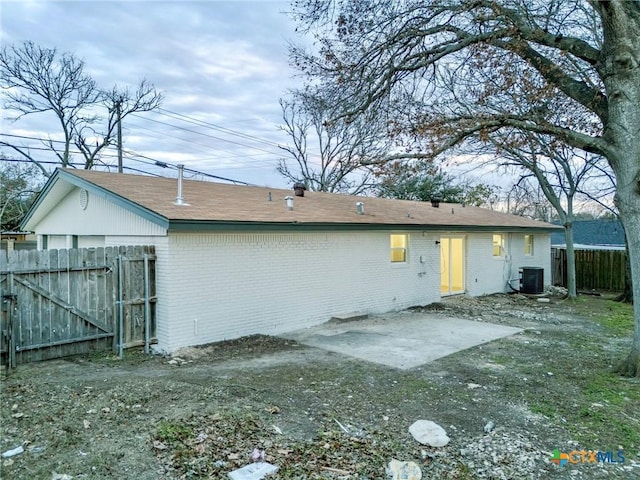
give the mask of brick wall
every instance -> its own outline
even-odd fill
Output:
[[[193,234],[169,234],[168,261],[158,263],[158,277],[161,269],[170,273],[170,287],[161,289],[168,297],[161,300],[169,322],[168,330],[158,331],[160,348],[171,351],[182,346],[202,344],[256,333],[275,334],[324,322],[334,315],[358,311],[377,313],[431,303],[439,299],[439,250],[435,242],[437,236],[419,233],[410,233],[408,259],[405,264],[391,264],[389,232],[323,232],[319,233]]]
[[[511,284],[515,289],[519,288],[519,268],[525,266],[542,267],[544,271],[544,285],[549,285],[551,281],[550,246],[549,235],[534,235],[534,251],[532,256],[524,256],[524,233],[506,233],[505,257],[492,257],[492,233],[482,234],[469,234],[467,242],[467,294],[474,296],[502,292],[508,292],[507,281],[511,279]]]

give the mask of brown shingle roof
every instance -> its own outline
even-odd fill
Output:
[[[431,203],[306,191],[304,197],[295,197],[292,190],[287,190],[187,180],[183,181],[183,198],[190,206],[174,206],[177,190],[177,180],[173,179],[127,174],[68,169],[64,172],[71,174],[156,213],[171,221],[257,222],[268,223],[392,225],[419,226],[486,227],[554,229],[556,226],[526,218],[475,207],[441,203],[439,208],[434,208]],[[286,210],[285,196],[294,196],[294,209]],[[364,202],[364,212],[362,216],[356,212],[356,202]]]

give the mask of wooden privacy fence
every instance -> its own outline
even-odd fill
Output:
[[[623,291],[625,284],[626,254],[625,250],[575,250],[576,276],[576,289],[593,290]],[[552,248],[552,261],[553,285],[567,286],[566,249]]]
[[[147,352],[155,336],[155,255],[153,246],[128,246],[121,247],[57,250],[0,251],[0,288],[2,303],[0,326],[2,363],[12,367],[19,363],[56,358],[93,351],[116,349],[122,356],[122,349],[143,344]]]

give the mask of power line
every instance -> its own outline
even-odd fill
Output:
[[[204,172],[194,169],[185,167],[186,171],[207,177],[239,184],[249,185],[249,183],[243,181],[215,175]],[[135,157],[141,157],[153,161],[153,165],[163,167],[170,166],[177,169],[177,165],[159,161],[150,157],[144,156],[132,151],[126,152],[134,157],[126,157],[131,160],[138,161]],[[43,141],[43,139],[35,137],[7,134],[1,134],[2,135],[10,137],[34,140]],[[33,150],[44,151],[56,153],[61,153],[52,148],[40,147],[24,147]],[[54,161],[37,161],[37,163],[46,165],[57,164],[61,162]],[[101,153],[100,157],[118,158],[116,154]],[[36,163],[30,160],[6,159],[1,160],[31,163]],[[129,167],[128,170],[137,171],[150,175],[159,175]],[[69,162],[68,166],[85,166],[85,163],[77,163]],[[79,151],[70,151],[71,154],[83,154]],[[58,143],[67,143],[63,141],[54,141]]]
[[[0,136],[4,136],[8,137],[25,139],[34,140],[45,142],[58,143],[66,143],[65,141],[59,140],[44,139],[36,137],[27,136],[19,135],[12,134],[0,133]]]
[[[168,110],[163,108],[159,108],[158,111],[165,112],[164,115],[198,125],[207,127],[215,130],[224,132],[236,136],[271,146],[280,147],[278,143],[239,131],[208,122],[189,116]]]
[[[165,122],[148,118],[135,114],[131,114],[131,116],[149,121],[171,127],[186,131],[194,134],[203,136],[217,140],[221,141],[256,150],[271,154],[274,154],[274,152],[270,151],[257,147],[226,139],[205,133],[183,127]]]
[[[178,170],[178,165],[168,162],[161,161],[126,149],[125,152],[131,160],[140,162],[149,165],[153,165],[162,168],[166,168],[170,167]],[[230,182],[235,184],[252,185],[252,184],[243,181],[220,176],[190,168],[185,166],[183,170],[207,177]],[[137,158],[148,160],[153,163],[146,162]]]
[[[150,120],[156,123],[162,124],[190,132],[225,141],[264,152],[260,154],[237,156],[234,158],[244,158],[248,156],[255,156],[267,154],[274,155],[274,153],[266,150],[217,137],[163,122],[155,120]],[[252,185],[247,182],[239,180],[212,174],[191,168],[185,168],[185,170],[206,177],[231,182],[237,184]],[[0,133],[0,135],[12,138],[19,138],[25,140],[31,140],[49,143],[67,144],[67,141],[46,139],[32,136]],[[158,166],[158,162],[177,168],[177,165],[171,164],[138,154],[137,152],[128,151],[128,159],[135,161],[140,161],[134,157],[140,157],[148,159],[154,162],[154,165]],[[30,150],[51,152],[57,154],[62,153],[54,148],[27,146],[23,147]],[[117,155],[102,152],[99,157],[117,158]],[[37,162],[45,165],[58,164],[61,162],[53,161],[39,161]],[[84,167],[85,163],[77,163],[69,162],[68,166],[80,166]],[[70,150],[69,153],[76,155],[83,155],[83,152],[76,150]],[[254,168],[269,168],[265,165],[259,165]],[[33,163],[29,159],[24,162]],[[145,127],[136,127],[148,130]],[[150,174],[152,173],[141,171],[143,173]],[[105,148],[111,148],[111,145]],[[136,170],[130,167],[130,170]],[[258,160],[257,162],[263,163]]]
[[[250,140],[276,147],[279,149],[285,148],[281,144],[255,136],[215,124],[198,119],[194,117],[175,112],[162,108],[158,108],[157,111],[168,112],[163,114],[172,118],[180,119],[184,121],[190,123],[220,131],[244,138]],[[308,154],[320,157],[319,153],[308,151]]]

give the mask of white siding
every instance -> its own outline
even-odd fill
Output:
[[[105,236],[92,235],[94,236],[78,236],[77,242],[78,248],[90,248],[105,247]]]
[[[112,247],[118,246],[141,245],[165,245],[167,242],[167,237],[149,236],[108,235],[104,238],[105,246]]]
[[[333,315],[357,311],[377,313],[431,303],[439,299],[439,249],[435,242],[438,236],[419,233],[409,234],[409,255],[407,264],[391,264],[389,232],[325,232],[327,233],[255,234],[179,234],[169,236],[168,261],[161,260],[162,252],[158,254],[158,290],[164,294],[158,325],[159,348],[170,352],[182,346],[201,344],[257,333],[273,334],[326,322]]]
[[[67,235],[47,235],[47,249],[61,249],[72,248],[67,245]]]
[[[35,228],[37,234],[58,235],[101,236],[106,235],[153,236],[167,234],[165,229],[97,195],[89,194],[87,207],[83,210],[80,205],[79,196],[80,189],[74,188]],[[49,245],[49,248],[62,248]]]

